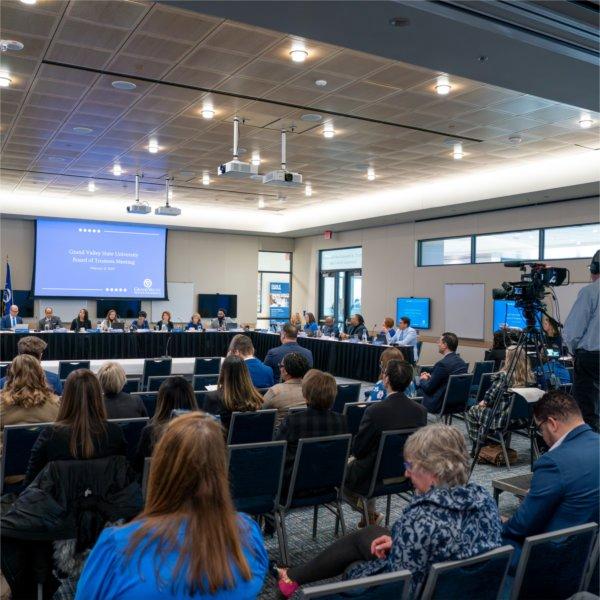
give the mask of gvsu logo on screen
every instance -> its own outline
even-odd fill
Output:
[[[161,293],[161,289],[153,287],[153,281],[149,278],[145,278],[143,281],[143,287],[134,286],[134,295],[157,295]]]

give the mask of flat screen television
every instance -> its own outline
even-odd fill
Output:
[[[404,316],[410,318],[411,326],[416,329],[430,329],[430,298],[426,297],[398,297],[396,303],[396,323]]]
[[[97,301],[97,319],[104,319],[108,311],[112,309],[115,309],[120,319],[136,319],[141,308],[141,301],[137,300],[122,300],[104,299]]]
[[[517,308],[514,300],[493,300],[493,333],[504,327],[524,329],[523,328],[527,325],[521,309]]]
[[[237,318],[237,295],[229,294],[198,294],[198,312],[201,314],[202,318],[216,318],[218,310],[223,309],[228,317]]]

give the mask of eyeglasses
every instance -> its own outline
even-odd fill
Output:
[[[547,419],[544,420],[538,423],[535,423],[535,428],[534,426],[535,431],[541,434],[541,426],[549,420]]]

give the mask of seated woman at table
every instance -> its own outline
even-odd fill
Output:
[[[383,334],[387,334],[387,340],[393,338],[396,332],[394,319],[390,317],[386,317],[383,322],[383,325],[381,331]]]
[[[186,327],[186,331],[194,330],[201,331],[203,330],[203,326],[201,320],[201,316],[197,311],[191,315],[191,318]]]
[[[305,323],[303,327],[304,332],[313,334],[318,331],[318,325],[315,318],[314,314],[311,312],[307,312],[305,315]]]
[[[402,349],[394,346],[383,351],[380,358],[380,378],[368,394],[367,401],[372,402],[381,401],[387,397],[387,393],[386,388],[383,382],[383,374],[390,360],[395,360],[406,361],[406,358]],[[409,385],[404,392],[405,395],[412,398],[416,396],[416,387],[414,381],[411,381]]]
[[[110,309],[107,313],[105,318],[101,324],[101,328],[103,331],[107,331],[111,329],[122,329],[122,323],[119,319],[117,313],[115,309]]]
[[[168,311],[163,311],[161,317],[161,321],[157,322],[155,329],[162,331],[172,331],[174,327],[171,318],[171,313]]]
[[[130,327],[130,331],[144,330],[148,330],[150,328],[147,319],[147,313],[144,311],[140,311],[136,320],[132,321]]]
[[[189,381],[180,376],[171,376],[162,383],[158,392],[155,414],[141,432],[140,437],[133,461],[133,466],[139,473],[143,472],[145,458],[151,456],[154,448],[161,436],[165,428],[171,419],[172,411],[176,410],[199,411],[198,404],[192,386]]]
[[[77,331],[91,329],[91,322],[89,318],[89,314],[87,309],[81,308],[79,312],[77,317],[71,321],[70,331]]]
[[[226,357],[222,364],[217,385],[217,389],[206,394],[204,405],[204,411],[220,416],[222,425],[227,433],[229,428],[232,412],[238,412],[255,411],[261,408],[264,400],[262,396],[253,385],[248,369],[244,360],[235,354]]]
[[[341,538],[305,564],[279,569],[279,589],[286,598],[290,598],[300,585],[344,575],[344,579],[353,579],[408,569],[412,573],[409,597],[417,599],[432,564],[451,560],[463,560],[486,552],[501,546],[501,522],[497,506],[488,491],[476,483],[469,483],[469,459],[463,434],[449,425],[434,424],[419,429],[409,437],[404,447],[405,472],[414,485],[415,494],[410,502],[403,510],[391,530],[377,525],[371,525]]]

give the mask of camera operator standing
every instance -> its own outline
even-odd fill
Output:
[[[599,312],[600,290],[600,250],[595,253],[589,266],[592,282],[580,291],[570,313],[566,319],[563,331],[563,338],[574,357],[574,372],[573,395],[580,408],[586,423],[592,427],[595,431],[599,431],[600,360],[600,319]]]

